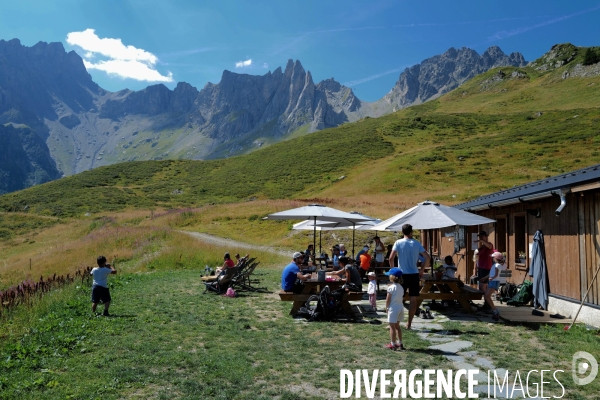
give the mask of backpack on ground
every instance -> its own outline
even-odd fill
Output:
[[[533,299],[533,285],[531,281],[525,281],[520,286],[516,295],[514,295],[511,299],[507,301],[507,305],[518,306],[529,304]]]
[[[305,306],[300,308],[297,315],[305,318],[309,321],[331,321],[335,319],[337,313],[341,307],[341,299],[343,294],[338,293],[338,291],[331,292],[329,286],[325,286],[322,291],[318,294],[313,295],[306,301]]]
[[[514,297],[518,292],[519,288],[517,285],[510,283],[504,283],[500,288],[499,292],[500,302],[506,302]]]

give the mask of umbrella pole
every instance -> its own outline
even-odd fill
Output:
[[[316,252],[316,216],[314,216],[313,225],[313,251]],[[316,259],[316,255],[315,253],[315,257]]]
[[[434,260],[433,257],[433,250],[432,241],[433,237],[432,230],[429,230],[428,232],[429,240],[430,256],[431,260],[430,271],[433,271]]]
[[[320,229],[319,233],[320,231],[320,254],[322,254],[322,232]]]
[[[353,250],[352,253],[352,257],[354,260],[355,248],[355,224],[353,221],[353,237],[352,246]]]

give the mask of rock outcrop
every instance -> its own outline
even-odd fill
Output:
[[[0,194],[23,189],[38,184],[44,183],[59,178],[60,174],[44,141],[30,129],[24,126],[15,126],[9,124],[0,126]]]
[[[499,47],[494,46],[487,49],[481,56],[473,50],[468,48],[455,49],[451,48],[444,53],[427,59],[422,62],[404,70],[401,74],[395,86],[380,102],[385,102],[395,111],[412,105],[419,104],[438,97],[457,87],[471,78],[492,68],[504,66],[524,66],[526,62],[520,53],[513,53],[507,56]]]

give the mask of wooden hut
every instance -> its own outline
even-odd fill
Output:
[[[538,229],[544,233],[550,293],[549,311],[573,317],[600,263],[600,164],[483,196],[471,201],[456,205],[459,209],[472,212],[496,220],[496,223],[474,227],[463,227],[438,230],[423,235],[427,248],[431,247],[434,256],[442,258],[447,255],[453,255],[461,279],[468,283],[469,277],[473,274],[475,242],[478,231],[483,230],[488,232],[490,240],[498,250],[507,254],[508,267],[513,271],[511,282],[519,284],[528,279],[527,270],[529,266],[533,236]],[[592,286],[578,320],[600,327],[600,282],[598,277]]]

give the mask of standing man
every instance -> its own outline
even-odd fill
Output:
[[[411,224],[406,224],[402,226],[403,238],[396,241],[389,256],[390,266],[395,265],[395,258],[398,254],[398,265],[402,272],[404,292],[409,294],[410,299],[409,314],[406,329],[411,329],[411,325],[417,308],[417,300],[420,290],[420,280],[423,275],[423,270],[430,265],[430,257],[423,247],[420,242],[412,238],[413,230]],[[425,258],[420,269],[416,266],[420,254]]]
[[[294,252],[292,262],[285,267],[282,273],[281,287],[285,292],[301,293],[304,287],[303,282],[311,278],[311,274],[303,275],[300,270],[299,266],[302,264],[304,257],[301,252]]]
[[[101,300],[104,304],[104,309],[103,316],[109,316],[109,309],[111,298],[107,282],[109,274],[116,274],[117,272],[111,264],[106,264],[107,259],[103,256],[99,256],[97,259],[97,263],[98,267],[93,268],[90,273],[93,277],[92,292],[92,312],[95,313],[97,306]]]
[[[488,241],[488,236],[486,231],[480,231],[478,237],[478,268],[479,290],[486,292],[487,290],[489,275],[492,265],[492,260],[491,256],[492,254],[493,244]]]

